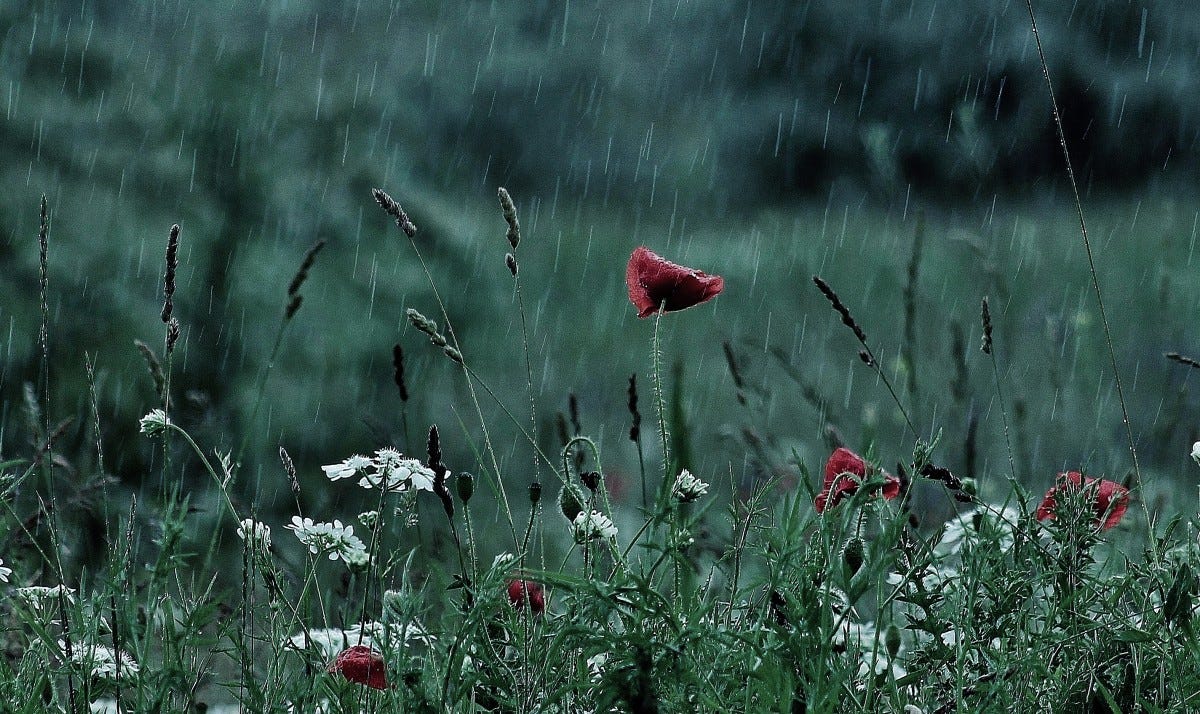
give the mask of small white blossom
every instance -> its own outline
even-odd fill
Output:
[[[616,537],[617,530],[611,519],[598,511],[584,512],[577,515],[573,522],[573,529],[576,542],[581,544],[587,541],[600,538],[609,539]]]
[[[1200,466],[1200,441],[1198,441],[1193,444],[1191,452],[1191,456]]]
[[[322,469],[329,480],[334,481],[355,476],[358,472],[373,466],[374,460],[361,455],[354,455],[342,462],[335,464],[322,466]]]
[[[44,610],[50,607],[57,607],[61,595],[69,605],[74,603],[74,589],[59,585],[54,587],[38,586],[30,586],[17,588],[13,591],[15,596],[31,608],[37,610]]]
[[[403,457],[393,449],[380,449],[374,461],[374,470],[366,473],[358,482],[361,487],[369,489],[385,489],[390,492],[402,492],[410,489],[432,491],[435,474],[417,459]]]
[[[158,434],[168,428],[172,423],[164,410],[155,408],[140,419],[140,431],[151,436]]]
[[[0,559],[0,581],[5,582],[5,583],[9,582],[9,578],[13,572],[11,568],[5,567],[3,565],[3,559]]]
[[[133,658],[125,652],[117,652],[112,648],[106,645],[75,642],[72,645],[71,660],[73,664],[90,671],[90,675],[94,678],[115,680],[117,675],[117,660],[120,659],[120,669],[122,677],[136,675],[139,671],[139,666]],[[57,642],[61,651],[66,652],[66,644],[62,639]]]
[[[269,550],[272,542],[270,527],[264,523],[248,518],[241,521],[237,529],[237,535],[244,540],[248,540],[251,547],[265,553]]]
[[[708,492],[708,484],[695,477],[689,470],[683,468],[678,475],[673,486],[673,496],[682,503],[687,503],[695,501]]]
[[[491,569],[493,571],[506,571],[517,560],[514,554],[507,552],[503,552],[496,556],[492,564]]]
[[[359,522],[365,527],[370,530],[374,530],[378,522],[379,516],[379,512],[375,510],[370,510],[359,514],[358,517]]]
[[[353,532],[353,526],[343,526],[340,521],[314,523],[312,519],[293,516],[291,525],[284,526],[295,532],[297,537],[313,554],[326,553],[331,561],[341,558],[349,564],[360,562],[365,557],[366,545]]]

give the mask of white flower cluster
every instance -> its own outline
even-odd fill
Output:
[[[140,419],[140,432],[153,436],[168,428],[172,423],[163,409],[154,409]]]
[[[312,519],[293,516],[291,524],[284,527],[295,532],[296,536],[313,554],[326,553],[330,560],[343,559],[348,565],[365,564],[367,557],[366,547],[363,541],[353,534],[353,526],[345,526],[339,521],[314,523]]]
[[[672,493],[675,498],[682,503],[691,503],[707,493],[708,489],[708,484],[695,477],[688,469],[682,469],[675,480]]]
[[[361,644],[380,651],[393,650],[407,646],[409,642],[418,642],[429,645],[435,639],[418,621],[414,620],[404,624],[376,622],[370,621],[344,629],[313,629],[295,634],[282,643],[285,648],[303,651],[312,648],[322,660],[331,660],[350,646]]]
[[[30,608],[39,611],[58,606],[60,595],[69,605],[74,603],[75,589],[59,585],[54,587],[38,586],[29,586],[14,589],[14,594],[18,600],[22,601]]]
[[[251,548],[259,551],[265,553],[270,550],[271,542],[271,531],[269,526],[264,523],[248,518],[241,521],[237,529],[237,535],[244,541],[248,540]]]
[[[4,566],[3,563],[3,559],[0,559],[0,581],[7,583],[12,573],[12,569]]]
[[[982,506],[970,510],[948,520],[942,536],[933,549],[936,556],[959,555],[964,548],[981,542],[994,541],[1002,551],[1012,547],[1014,540],[1014,530],[1021,517],[1020,511],[1016,507],[1008,506],[1000,508],[989,506]]]
[[[405,457],[397,450],[390,448],[381,448],[371,457],[355,455],[337,464],[326,465],[322,468],[328,478],[332,481],[360,476],[358,483],[361,487],[369,489],[385,489],[390,492],[402,492],[410,489],[432,491],[435,474],[417,459]]]
[[[573,531],[576,542],[582,544],[590,540],[599,539],[611,539],[617,535],[617,530],[612,520],[598,511],[582,511],[575,518],[573,522]]]
[[[108,680],[115,680],[117,675],[117,663],[119,657],[121,677],[136,675],[139,671],[139,665],[127,652],[118,652],[106,645],[86,643],[72,642],[71,660],[73,664],[90,672],[91,677]],[[61,651],[66,652],[66,642],[60,639],[57,643]]]

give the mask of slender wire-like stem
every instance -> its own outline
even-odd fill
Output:
[[[1124,392],[1116,359],[1110,327],[1107,318],[1077,183],[1072,164],[1060,113],[1036,21],[1032,0],[1026,0],[1026,6],[1029,14],[1032,32],[1051,104],[1055,128],[1063,154],[1065,166],[1074,201],[1090,273],[1091,281],[1097,300],[1098,310],[1102,325],[1119,401],[1137,488],[1140,492],[1143,485],[1134,437],[1132,431]],[[1144,498],[1139,498],[1150,533],[1150,547],[1155,561],[1158,562],[1158,546],[1154,537],[1154,522]]]
[[[657,419],[662,451],[662,478],[664,483],[669,479],[670,459],[668,443],[669,437],[665,415],[665,404],[662,386],[660,341],[660,325],[662,316],[665,311],[666,304],[665,299],[656,314],[652,340],[652,363],[654,388],[656,403]]]

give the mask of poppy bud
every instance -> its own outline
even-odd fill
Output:
[[[559,495],[559,504],[561,511],[568,521],[573,522],[578,515],[584,510],[576,488],[565,483]]]
[[[530,484],[528,492],[529,494],[529,499],[532,505],[536,505],[540,501],[542,489],[541,483],[536,481]]]
[[[473,476],[465,471],[457,475],[456,484],[457,493],[461,501],[465,504],[469,501],[473,494],[474,482]]]
[[[849,575],[852,576],[858,572],[864,561],[864,542],[862,538],[856,537],[848,541],[843,552],[843,560],[845,564]]]
[[[900,650],[901,644],[901,634],[899,628],[893,624],[889,624],[884,633],[884,642],[886,650],[891,658],[895,658]]]
[[[594,492],[598,489],[601,479],[601,473],[594,471],[587,471],[580,475],[581,480],[590,491]]]

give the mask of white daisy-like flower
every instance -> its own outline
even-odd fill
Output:
[[[237,535],[244,540],[248,540],[251,547],[265,553],[271,548],[271,532],[270,528],[267,524],[248,518],[242,520],[237,528]]]
[[[601,538],[610,539],[616,536],[617,530],[612,520],[605,515],[597,511],[585,511],[578,514],[573,522],[573,529],[576,542],[581,544],[587,541]]]
[[[0,559],[0,582],[9,582],[9,578],[13,572],[11,568],[5,567],[3,564],[3,559]]]
[[[365,555],[366,547],[362,540],[353,534],[353,526],[345,526],[338,520],[316,523],[310,518],[293,516],[291,524],[284,527],[294,531],[297,537],[313,554],[326,553],[330,560],[344,559],[349,565],[360,561]]]
[[[164,410],[155,408],[140,419],[140,432],[153,436],[167,429],[172,423]]]
[[[13,591],[15,596],[32,609],[39,610],[44,610],[50,607],[56,607],[61,596],[69,605],[74,603],[75,590],[61,585],[51,587],[41,586],[30,586],[17,588]]]
[[[139,666],[132,656],[125,652],[118,652],[109,646],[98,644],[74,642],[72,645],[71,660],[73,664],[89,671],[93,678],[115,680],[117,675],[117,661],[120,660],[120,671],[122,677],[136,675],[139,671]],[[59,639],[58,644],[61,651],[66,652],[66,642]]]
[[[708,492],[708,484],[695,477],[688,469],[682,469],[678,475],[675,481],[672,492],[674,497],[682,503],[687,503],[695,501]]]
[[[419,460],[400,456],[398,451],[380,449],[373,465],[375,470],[366,472],[357,484],[366,489],[384,489],[390,492],[402,492],[410,489],[432,491],[435,475],[433,471],[422,464]]]
[[[334,481],[355,476],[360,472],[374,465],[374,461],[367,457],[360,455],[353,455],[342,462],[335,464],[322,466],[322,469],[329,480]]]
[[[994,539],[1002,550],[1011,547],[1014,541],[1014,529],[1021,515],[1017,508],[1010,506],[998,508],[988,506],[971,509],[949,520],[942,536],[934,549],[935,554],[939,556],[958,554],[966,545]]]

